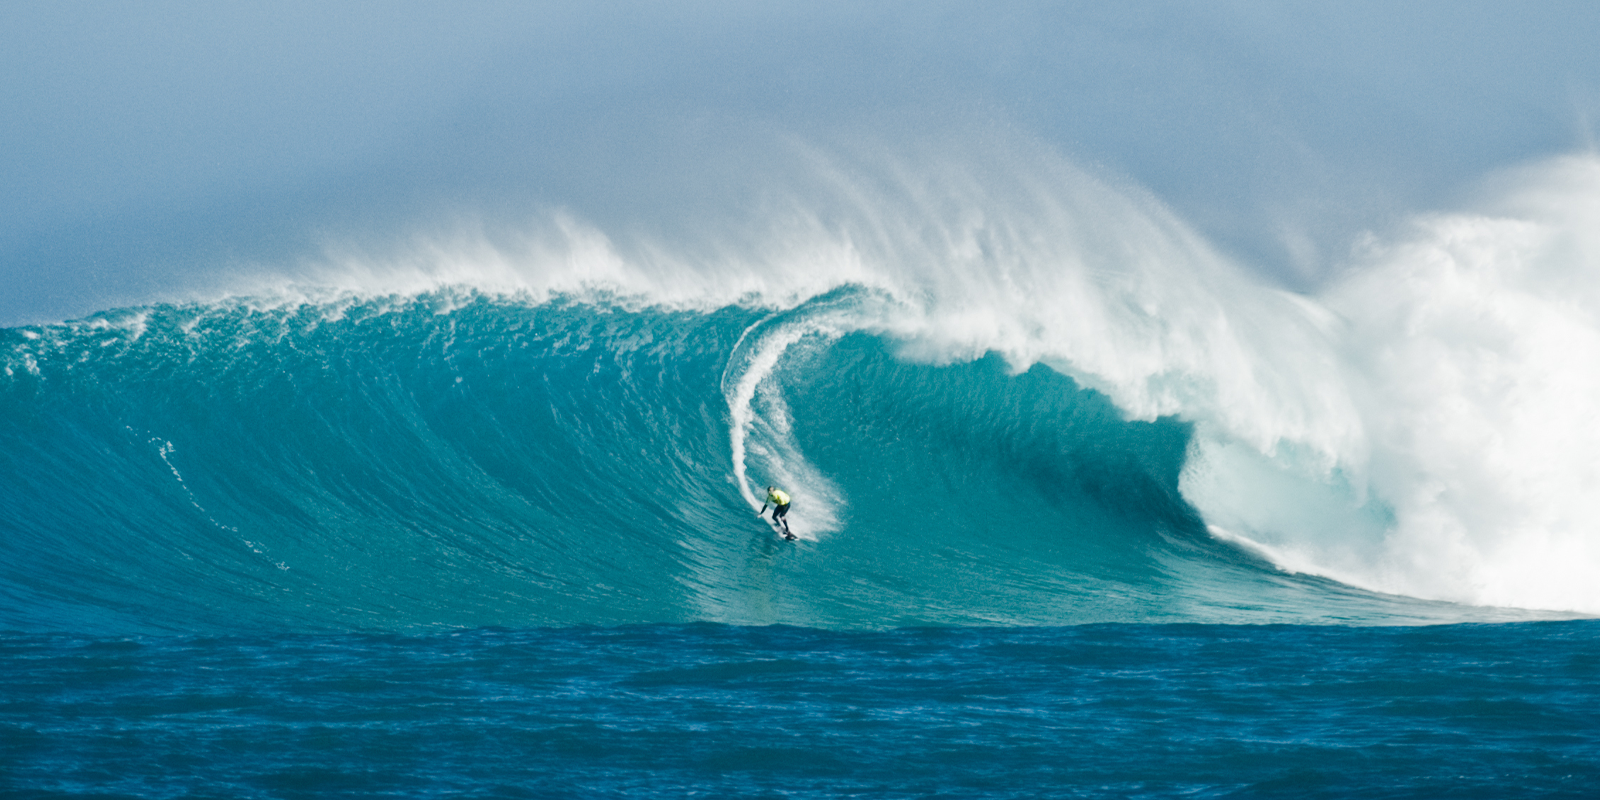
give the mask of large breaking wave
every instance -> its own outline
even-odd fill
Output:
[[[229,299],[111,311],[80,322],[0,332],[0,492],[12,500],[1,525],[0,614],[9,626],[215,628],[248,625],[326,629],[705,620],[856,628],[925,623],[1043,624],[1110,620],[1395,621],[1518,616],[1499,607],[1600,613],[1600,544],[1590,500],[1600,494],[1600,433],[1592,402],[1600,391],[1600,161],[1575,156],[1506,177],[1481,213],[1422,217],[1401,233],[1363,243],[1347,275],[1311,296],[1276,289],[1237,267],[1153,199],[1038,153],[1024,170],[935,159],[861,161],[809,154],[812,188],[756,207],[757,228],[675,247],[611,235],[557,213],[518,244],[468,237],[319,267],[308,290],[279,279]],[[790,489],[799,544],[777,542],[754,516],[759,484]]]

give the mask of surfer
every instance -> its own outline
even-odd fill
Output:
[[[790,532],[786,517],[790,507],[790,497],[784,492],[773,486],[768,486],[766,500],[756,516],[761,517],[765,512],[769,504],[773,506],[773,524],[781,526],[784,539],[793,540],[797,538]]]

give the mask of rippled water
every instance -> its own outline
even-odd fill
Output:
[[[160,637],[105,639],[13,634],[0,639],[0,785],[10,797],[92,796],[281,798],[337,796],[606,797],[668,796],[863,797],[1590,797],[1600,775],[1600,624],[1578,621],[1404,628],[1101,625],[1032,629],[926,628],[861,633],[706,625],[475,631],[417,636]]]

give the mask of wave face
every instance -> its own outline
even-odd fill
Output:
[[[432,245],[406,263],[347,263],[322,271],[319,291],[112,311],[75,323],[0,331],[0,492],[11,504],[0,524],[0,614],[10,627],[381,629],[702,621],[856,628],[919,624],[1048,624],[1105,621],[1408,621],[1519,618],[1513,607],[1597,613],[1594,452],[1600,451],[1589,405],[1600,369],[1599,225],[1600,161],[1571,158],[1507,177],[1494,211],[1421,218],[1395,242],[1370,242],[1348,276],[1313,295],[1286,293],[1248,277],[1154,200],[1039,153],[1023,168],[813,163],[811,196],[768,202],[765,231],[680,250],[613,239],[560,215],[519,255],[485,245]],[[778,542],[753,514],[769,482],[791,492],[797,544]]]
[[[237,304],[148,308],[61,327],[8,331],[4,437],[4,617],[21,627],[382,629],[438,626],[598,624],[695,620],[859,628],[924,623],[1035,623],[1107,620],[1377,618],[1445,613],[1284,573],[1212,537],[1178,489],[1193,426],[1171,418],[1128,422],[1107,398],[1042,365],[1014,375],[998,357],[942,366],[900,359],[894,339],[827,327],[876,303],[874,292],[847,288],[781,313],[736,307],[701,313],[556,300],[533,304],[457,292],[260,310]],[[772,481],[790,488],[797,544],[780,543],[751,512],[754,485]]]

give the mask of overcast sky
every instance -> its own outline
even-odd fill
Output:
[[[712,226],[755,181],[777,179],[756,168],[782,139],[836,143],[859,135],[883,141],[1001,129],[1040,141],[1069,158],[1148,189],[1251,269],[1296,288],[1313,285],[1357,232],[1408,213],[1450,204],[1490,171],[1591,147],[1600,106],[1600,2],[1358,2],[1324,3],[906,3],[48,2],[0,3],[0,325],[50,321],[178,295],[251,264],[295,262],[338,238],[379,239],[438,218],[473,214],[505,219],[560,206],[607,229]]]

